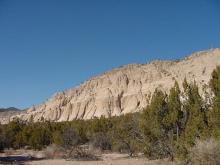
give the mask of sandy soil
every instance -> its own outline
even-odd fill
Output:
[[[96,161],[73,161],[57,160],[46,160],[38,161],[34,161],[29,164],[33,165],[154,165],[146,162],[148,161],[141,159],[143,160],[133,159],[121,159],[119,160],[112,160]]]
[[[113,153],[111,154],[102,154],[102,159],[104,160],[96,161],[67,161],[62,159],[46,160],[34,161],[30,162],[30,165],[176,165],[166,160],[160,160],[150,161],[145,158],[141,157],[137,158],[130,158],[125,154],[121,154]]]
[[[32,165],[176,165],[166,160],[162,160],[150,161],[140,155],[139,156],[134,158],[130,158],[127,154],[111,153],[103,154],[100,155],[101,160],[97,161],[78,161],[74,160],[70,161],[63,159],[47,159],[43,158],[44,154],[40,151],[40,152],[29,151],[24,154],[20,153],[24,151],[17,151],[17,154],[13,155],[9,153],[5,154],[0,154],[0,164],[11,164],[13,161],[13,164]],[[36,157],[30,157],[30,155],[34,155]]]

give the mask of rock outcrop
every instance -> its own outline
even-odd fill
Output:
[[[106,116],[106,117],[136,112],[142,110],[145,106],[149,104],[152,94],[157,87],[167,92],[173,86],[175,79],[181,84],[185,77],[189,81],[196,81],[199,87],[201,94],[203,94],[203,88],[206,88],[211,76],[213,69],[218,65],[220,65],[220,49],[211,49],[209,50],[195,53],[181,60],[175,61],[154,61],[147,64],[132,64],[121,67],[92,78],[86,81],[80,85],[72,89],[63,92],[57,93],[48,100],[40,105],[32,107],[25,112],[16,116],[24,120],[28,120],[31,118],[35,121],[47,120],[59,122],[60,121],[70,121],[76,119],[90,119],[94,117]]]

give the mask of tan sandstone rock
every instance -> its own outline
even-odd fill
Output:
[[[103,115],[107,117],[122,114],[136,112],[142,110],[150,101],[151,96],[155,89],[159,88],[167,92],[173,85],[176,79],[180,85],[186,76],[188,81],[196,81],[199,86],[201,94],[203,94],[202,88],[208,84],[212,72],[215,67],[220,64],[220,49],[209,49],[211,50],[194,53],[190,56],[178,61],[154,61],[147,64],[133,64],[124,66],[105,73],[99,76],[94,77],[88,80],[76,87],[60,93],[57,93],[47,101],[35,107],[29,109],[24,113],[16,116],[24,120],[29,120],[32,116],[34,121],[46,120],[57,121],[70,121],[76,119],[90,119],[94,117],[99,117]]]

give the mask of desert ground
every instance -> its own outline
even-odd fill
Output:
[[[34,153],[36,157],[30,156],[30,153],[22,154],[0,154],[0,164],[7,164],[36,165],[175,165],[169,161],[165,160],[148,160],[142,156],[131,158],[126,154],[112,153],[104,154],[100,155],[100,160],[96,161],[79,161],[75,160],[55,159],[51,159],[43,158],[41,152],[38,153]]]
[[[58,160],[49,160],[35,161],[29,163],[32,165],[56,165],[54,164],[59,165],[153,165],[151,162],[147,163],[147,161],[143,159],[120,159],[118,160],[111,160],[95,161],[74,161]]]

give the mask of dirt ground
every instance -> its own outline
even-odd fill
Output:
[[[130,158],[125,154],[121,154],[114,153],[110,154],[103,154],[102,157],[103,160],[97,161],[68,161],[61,159],[50,160],[46,160],[34,161],[30,162],[30,165],[173,165],[175,164],[165,160],[162,160],[150,161],[145,158],[141,157],[134,158]]]
[[[24,154],[20,154],[20,152],[17,152],[17,154],[13,155],[9,153],[5,154],[0,154],[0,164],[9,164],[30,165],[175,165],[175,163],[172,163],[166,160],[158,160],[152,161],[148,160],[142,156],[131,158],[126,154],[113,153],[101,154],[100,157],[101,159],[98,161],[84,161],[68,160],[70,161],[63,159],[50,159],[42,158],[44,153],[40,152],[36,152],[32,153],[31,152],[30,150],[28,155],[28,153]],[[35,158],[31,157],[29,156],[31,155],[35,155]]]
[[[165,161],[151,161],[144,159],[130,159],[126,158],[128,159],[111,160],[95,161],[74,161],[56,160],[47,160],[35,161],[28,163],[31,165],[174,165],[174,163],[172,163]]]

